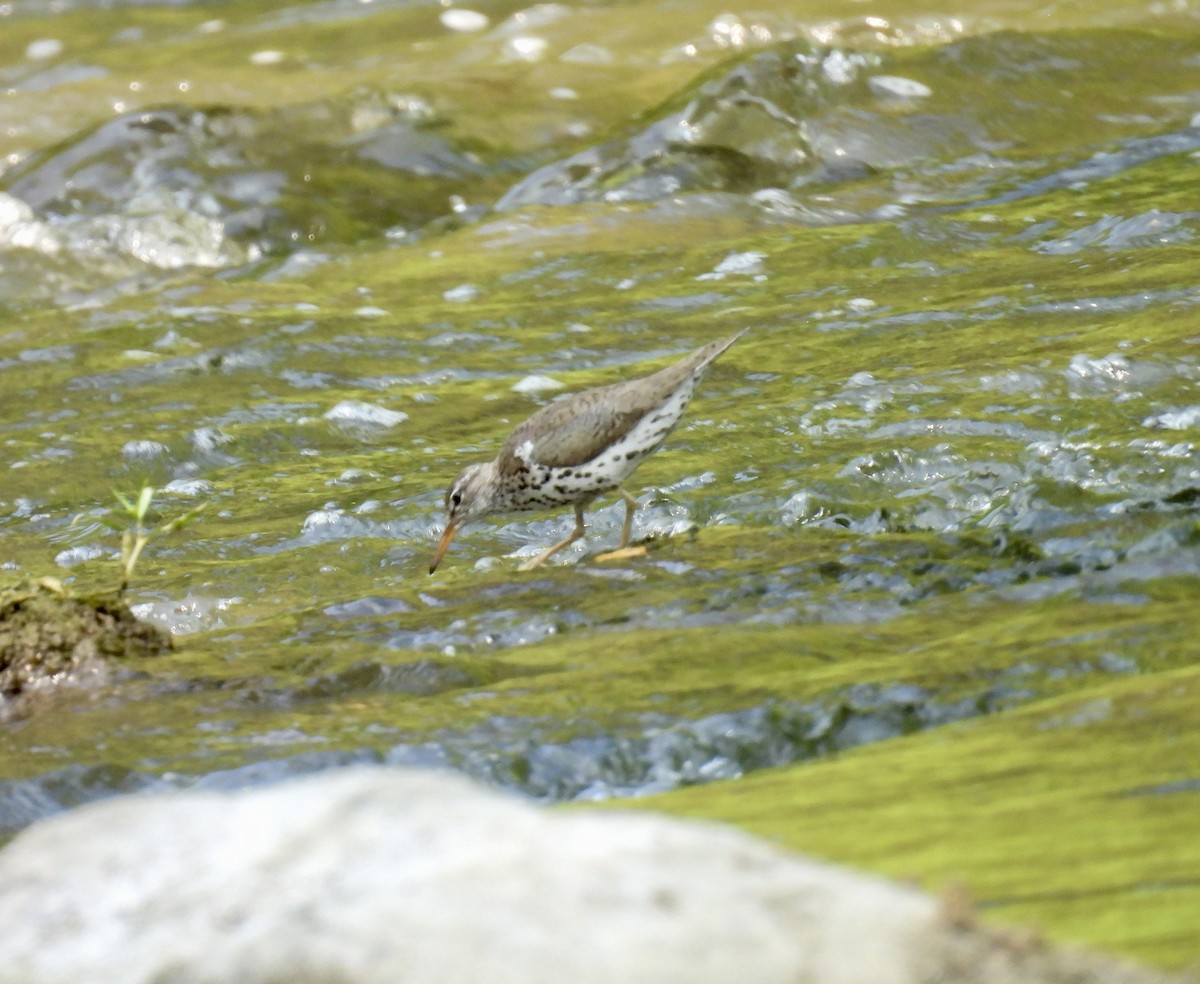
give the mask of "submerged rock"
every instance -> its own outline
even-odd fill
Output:
[[[128,796],[79,809],[30,827],[0,853],[0,922],[4,956],[0,981],[31,984],[176,982],[362,982],[532,984],[559,982],[803,984],[906,984],[910,982],[1153,982],[1161,976],[1094,957],[1051,950],[1028,938],[978,928],[968,904],[791,854],[731,828],[653,815],[548,811],[444,773],[354,768],[252,791]]]
[[[35,582],[25,582],[0,591],[0,719],[27,708],[32,696],[62,687],[105,682],[113,678],[116,661],[156,655],[172,648],[170,636],[156,627],[138,620],[123,601],[112,597],[78,597],[68,594],[55,579],[45,578]]]
[[[377,236],[396,225],[412,231],[452,214],[450,196],[475,189],[488,175],[482,163],[431,129],[434,124],[377,93],[357,92],[343,98],[270,110],[245,107],[167,105],[122,113],[58,145],[42,149],[3,173],[0,198],[0,248],[8,242],[41,254],[40,265],[72,270],[72,284],[195,268],[224,269],[252,264],[267,256],[284,256],[315,243],[342,242]],[[38,291],[34,272],[5,283],[6,294]]]

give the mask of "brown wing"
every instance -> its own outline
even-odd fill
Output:
[[[507,440],[500,455],[501,467],[517,456],[518,450],[527,442],[531,442],[530,456],[533,461],[553,467],[574,467],[590,461],[637,423],[656,404],[642,400],[640,391],[627,391],[630,384],[626,383],[587,390],[547,405],[518,427]]]
[[[644,415],[658,407],[692,375],[699,376],[709,364],[742,335],[744,331],[728,339],[701,347],[675,364],[646,377],[586,390],[545,406],[513,431],[501,451],[498,461],[502,470],[515,465],[517,450],[528,441],[532,443],[532,460],[553,467],[574,467],[592,460],[634,426]]]

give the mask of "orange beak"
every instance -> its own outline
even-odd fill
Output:
[[[428,573],[433,574],[437,568],[459,528],[460,524],[452,519],[448,523],[436,549]]]

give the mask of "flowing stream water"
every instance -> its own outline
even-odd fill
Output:
[[[996,911],[1173,967],[1200,959],[1193,928],[1200,908],[1200,742],[1194,724],[1200,620],[1200,262],[1200,9],[1193,3],[929,4],[761,3],[752,10],[666,2],[442,5],[398,2],[104,3],[15,0],[0,7],[0,562],[11,579],[54,575],[81,592],[115,585],[119,539],[99,519],[147,482],[165,519],[206,503],[198,521],[150,545],[129,590],[136,613],[172,631],[178,649],[0,722],[0,832],[114,792],[194,785],[230,788],[362,760],[453,768],[549,801],[629,798],[691,786],[677,808],[732,819],[803,848],[906,875],[965,878]],[[595,503],[586,539],[530,575],[518,563],[571,530],[571,512],[506,516],[465,529],[431,578],[445,487],[464,464],[493,456],[511,428],[558,393],[638,375],[742,326],[751,329],[709,372],[676,433],[632,478],[646,558],[596,563],[621,532],[621,500]],[[980,845],[1033,836],[1008,755],[1053,786],[1113,804],[1103,832],[1086,810],[998,865]],[[995,805],[973,840],[940,797],[951,776]],[[854,789],[856,809],[821,818],[834,789]],[[1096,844],[1085,860],[1062,854],[1050,837]],[[913,818],[921,813],[916,845],[888,839]],[[1116,841],[1121,867],[1098,871]],[[1051,882],[1074,875],[1073,902]]]

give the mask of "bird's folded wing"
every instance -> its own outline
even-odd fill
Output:
[[[646,411],[644,407],[623,410],[604,403],[598,403],[531,439],[530,456],[534,462],[553,467],[574,467],[583,465],[599,456],[633,427]]]

